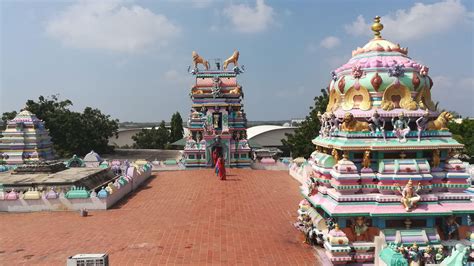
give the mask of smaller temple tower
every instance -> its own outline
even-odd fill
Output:
[[[235,51],[231,57],[224,61],[222,67],[219,60],[216,60],[215,69],[211,69],[210,63],[193,51],[193,69],[189,68],[191,74],[195,75],[195,83],[191,89],[190,96],[193,102],[188,122],[190,133],[186,141],[183,157],[185,167],[214,167],[216,157],[222,156],[225,160],[227,166],[240,167],[250,166],[250,148],[246,136],[247,122],[241,101],[244,95],[242,87],[237,81],[237,76],[243,72],[244,68],[238,66],[239,51]],[[206,70],[197,69],[198,64],[202,64]],[[232,70],[226,70],[231,62],[234,66]]]
[[[3,137],[0,140],[0,164],[7,164],[11,165],[26,164],[46,160],[52,160],[54,157],[51,139],[45,126],[43,121],[38,118],[28,110],[24,109],[13,119],[7,122],[6,130],[2,133]]]

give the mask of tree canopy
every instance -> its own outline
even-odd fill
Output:
[[[181,116],[179,112],[177,112],[172,115],[171,120],[170,126],[171,128],[170,133],[169,142],[172,143],[179,140],[183,138],[184,131],[183,126],[183,121]]]
[[[134,148],[141,149],[163,149],[167,148],[169,141],[170,133],[166,127],[165,121],[162,121],[157,129],[155,126],[150,129],[143,129],[138,133],[131,138],[135,141]]]
[[[109,115],[102,114],[101,110],[86,107],[82,113],[71,111],[69,108],[74,104],[69,100],[60,100],[56,94],[49,97],[40,96],[37,101],[32,100],[28,100],[26,104],[26,109],[35,114],[37,117],[45,122],[45,126],[48,130],[53,142],[56,153],[60,156],[71,156],[74,154],[83,155],[93,150],[99,153],[105,153],[111,151],[112,147],[108,146],[108,139],[117,134],[118,128],[118,120],[111,119]],[[2,120],[11,119],[14,117],[13,112],[9,112],[2,115]]]
[[[462,123],[451,122],[447,125],[454,138],[461,143],[465,145],[463,153],[464,153],[470,157],[470,163],[474,163],[474,121],[466,118],[462,120]]]
[[[329,97],[326,89],[321,89],[321,95],[314,98],[314,106],[310,106],[310,111],[303,122],[301,123],[300,127],[296,129],[294,134],[286,134],[287,139],[282,139],[282,141],[284,148],[290,151],[293,158],[299,157],[303,157],[308,158],[310,154],[314,151],[314,144],[312,144],[312,140],[318,135],[320,128],[320,122],[317,116],[318,112],[324,113],[326,109],[328,103]]]

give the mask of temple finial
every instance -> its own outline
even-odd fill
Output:
[[[374,19],[374,22],[371,27],[372,31],[374,31],[374,38],[379,39],[381,39],[382,38],[380,34],[380,32],[383,28],[383,24],[380,23],[380,16],[376,16]]]

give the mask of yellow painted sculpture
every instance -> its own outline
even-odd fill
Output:
[[[354,118],[353,114],[348,112],[348,113],[345,114],[341,128],[341,131],[369,131],[369,126],[367,122],[358,121]]]
[[[204,91],[200,89],[194,89],[192,92],[193,95],[198,94],[204,94]]]
[[[233,66],[238,66],[239,52],[240,51],[235,50],[231,57],[225,60],[223,66],[224,70],[228,70],[227,69],[229,63],[233,63],[235,65]]]
[[[440,164],[440,151],[437,149],[433,151],[433,155],[432,168],[438,168]]]
[[[356,104],[355,98],[357,97],[361,97],[363,99],[358,103],[358,108],[362,110],[368,110],[370,109],[372,104],[371,103],[370,95],[367,89],[363,87],[361,87],[357,90],[356,88],[352,87],[345,93],[344,100],[344,101],[342,105],[343,110],[347,110],[346,111],[350,110],[354,108]]]
[[[235,88],[230,90],[229,93],[232,94],[241,94],[241,86],[236,86]]]
[[[362,164],[363,168],[370,168],[371,163],[370,156],[370,151],[368,150],[367,149],[364,153]]]
[[[445,111],[445,112],[440,113],[440,114],[437,119],[428,122],[427,126],[427,130],[448,130],[447,125],[449,122],[449,121],[453,119],[453,115],[450,113]]]
[[[338,151],[335,149],[332,150],[332,155],[334,158],[337,163],[340,159]]]
[[[205,68],[207,70],[209,70],[210,65],[209,62],[202,57],[198,55],[194,50],[192,53],[193,63],[193,67],[196,68],[198,64],[202,64]]]
[[[396,84],[397,85],[392,85],[385,90],[383,96],[381,104],[381,109],[388,111],[392,110],[398,107],[408,110],[416,110],[418,107],[416,103],[412,98],[409,89],[402,85]],[[396,103],[396,98],[399,98],[398,106]]]

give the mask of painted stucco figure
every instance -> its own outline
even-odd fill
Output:
[[[412,180],[409,180],[403,189],[399,186],[398,185],[398,189],[402,196],[401,201],[402,204],[406,211],[411,211],[414,207],[415,209],[416,205],[421,198],[418,194],[418,193],[421,189],[420,182],[415,189],[413,185]]]
[[[425,111],[425,113],[420,117],[416,120],[416,123],[418,131],[418,141],[421,141],[421,136],[423,132],[423,131],[427,130],[428,126],[428,122],[430,121],[429,116],[429,111]]]
[[[406,136],[410,131],[410,129],[409,124],[410,120],[407,116],[406,118],[403,112],[401,113],[400,113],[397,120],[396,121],[393,117],[391,121],[393,126],[393,131],[396,137],[398,138],[399,142],[405,142],[407,141]]]
[[[385,126],[385,120],[381,118],[380,114],[379,114],[376,109],[375,111],[371,117],[367,119],[367,122],[369,122],[369,127],[372,133],[380,132],[382,134],[384,141],[386,141]]]

